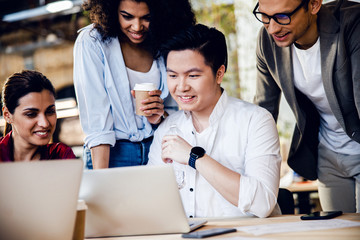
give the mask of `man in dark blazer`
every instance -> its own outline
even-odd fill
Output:
[[[256,18],[264,24],[259,34],[257,48],[257,87],[255,102],[270,111],[276,120],[278,116],[280,97],[282,92],[294,114],[296,122],[288,159],[288,164],[296,172],[306,178],[312,180],[318,179],[320,201],[323,211],[340,210],[347,212],[360,212],[360,78],[360,4],[353,2],[341,0],[322,5],[322,0],[260,0],[253,12]]]

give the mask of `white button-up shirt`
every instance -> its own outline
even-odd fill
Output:
[[[190,112],[179,111],[169,116],[156,130],[149,154],[149,165],[165,164],[161,158],[161,141],[170,126],[175,124],[182,131],[182,136],[190,145],[203,147],[208,155],[226,167],[240,174],[240,185],[238,206],[234,206],[220,194],[194,169],[187,165],[173,164],[174,168],[183,169],[185,173],[185,186],[180,191],[186,214],[190,217],[219,217],[253,215],[261,217],[269,216],[277,205],[275,212],[280,213],[277,204],[277,196],[279,184],[281,157],[279,151],[279,143],[278,134],[275,123],[270,113],[261,107],[228,96],[224,91],[209,119],[210,126],[200,134],[196,132],[192,122],[192,117]]]

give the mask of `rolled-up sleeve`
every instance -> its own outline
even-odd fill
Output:
[[[105,86],[105,73],[104,69],[105,61],[103,53],[100,46],[96,44],[97,39],[89,34],[89,31],[82,31],[77,40],[74,47],[74,84],[79,108],[81,125],[86,136],[85,141],[85,145],[90,148],[102,144],[110,144],[112,147],[115,143],[115,133],[113,129],[113,120],[111,112],[110,102],[108,96]]]
[[[277,203],[277,198],[280,176],[280,169],[281,159],[279,145],[279,140],[276,125],[270,113],[263,109],[259,108],[260,114],[254,114],[250,122],[248,132],[248,142],[246,150],[246,155],[245,159],[244,172],[241,176],[240,181],[240,185],[238,207],[243,213],[248,214],[250,213],[259,217],[266,217],[270,215]]]

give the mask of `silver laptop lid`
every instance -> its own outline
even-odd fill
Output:
[[[21,239],[32,240],[71,240],[73,232],[75,220],[78,195],[81,179],[83,164],[81,160],[50,160],[48,161],[20,162],[4,163],[0,163],[0,239],[15,240]]]
[[[160,166],[141,166],[94,170],[84,171],[82,183],[80,190],[79,199],[84,199],[88,207],[86,214],[85,237],[114,236],[154,234],[173,233],[182,233],[191,231],[185,214],[172,167],[165,165]]]

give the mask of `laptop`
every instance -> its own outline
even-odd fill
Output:
[[[0,239],[13,240],[72,240],[76,214],[77,203],[79,190],[83,168],[83,164],[81,160],[50,160],[48,161],[20,162],[0,163]]]
[[[187,233],[204,225],[206,221],[198,221],[192,222],[190,226],[183,207],[182,202],[172,166],[162,165],[160,166],[138,166],[84,171],[82,182],[80,189],[79,198],[85,200],[88,207],[86,214],[85,231],[85,237],[103,237],[137,235],[159,234],[182,233]]]

